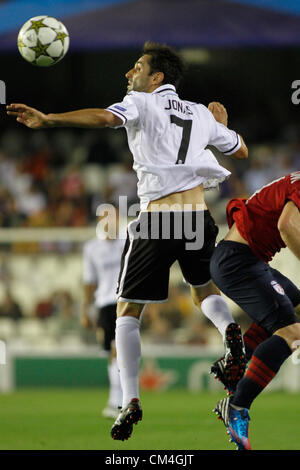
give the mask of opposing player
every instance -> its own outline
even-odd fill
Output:
[[[253,401],[276,375],[284,361],[289,357],[300,339],[300,324],[294,309],[300,302],[300,291],[289,279],[270,267],[268,263],[281,248],[287,246],[300,261],[300,171],[281,178],[265,186],[247,199],[232,199],[227,206],[227,216],[230,229],[226,236],[218,245],[212,257],[210,265],[212,278],[221,291],[237,303],[253,320],[265,338],[254,350],[246,374],[238,383],[233,396],[220,401],[215,409],[223,421],[232,439],[240,449],[251,449],[248,434],[249,415],[248,411]]]
[[[68,126],[93,128],[110,127],[114,128],[125,127],[138,178],[138,192],[141,210],[139,217],[129,224],[127,238],[123,254],[119,279],[116,330],[117,357],[123,393],[122,410],[111,430],[112,438],[122,440],[127,439],[132,433],[133,424],[142,419],[142,412],[139,400],[138,375],[141,353],[139,328],[141,311],[146,303],[167,301],[170,266],[177,260],[187,283],[191,284],[191,291],[194,302],[213,323],[215,316],[224,320],[220,329],[224,337],[229,368],[233,360],[242,374],[245,366],[240,359],[243,355],[243,346],[239,327],[233,321],[229,308],[211,279],[209,268],[209,261],[213,251],[218,230],[205,204],[204,189],[216,186],[231,174],[219,164],[207,145],[212,145],[225,155],[240,159],[248,158],[248,150],[241,136],[227,128],[227,112],[223,105],[213,102],[208,107],[181,99],[176,92],[184,67],[180,58],[170,47],[148,42],[144,44],[143,54],[126,74],[128,82],[127,95],[122,102],[116,103],[105,109],[86,109],[60,114],[45,114],[21,104],[8,105],[8,114],[16,116],[17,121],[33,128]]]
[[[120,412],[119,409],[122,404],[122,392],[119,373],[116,359],[115,336],[116,311],[117,301],[116,290],[120,266],[121,257],[124,247],[124,239],[114,236],[117,232],[111,225],[118,225],[118,212],[114,210],[109,215],[111,230],[111,235],[109,232],[98,234],[99,236],[92,239],[85,243],[83,249],[83,300],[81,316],[81,322],[83,326],[88,327],[92,324],[88,309],[93,302],[97,308],[97,329],[102,329],[104,334],[103,341],[103,348],[108,354],[109,397],[107,405],[102,411],[102,415],[107,418],[116,418]]]

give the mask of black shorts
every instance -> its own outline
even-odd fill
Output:
[[[110,304],[98,309],[97,327],[101,327],[104,331],[104,341],[103,346],[106,351],[111,351],[111,342],[115,339],[116,317],[116,304]]]
[[[204,211],[182,212],[141,212],[138,218],[130,223],[127,230],[127,237],[121,261],[121,267],[117,291],[118,299],[123,302],[146,303],[165,302],[168,298],[169,272],[173,263],[177,260],[180,266],[185,281],[196,288],[207,284],[210,280],[209,262],[214,249],[218,229],[208,210]]]
[[[288,325],[299,322],[299,320],[293,308],[300,303],[300,291],[289,279],[276,270],[272,268],[266,263],[261,261],[256,257],[248,246],[237,242],[223,240],[217,246],[212,257],[210,265],[212,279],[219,288],[225,294],[240,306],[249,316],[253,321],[272,334],[277,330]]]

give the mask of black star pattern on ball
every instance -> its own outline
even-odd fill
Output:
[[[49,44],[43,45],[38,38],[37,46],[31,48],[36,54],[36,59],[40,57],[42,55],[48,56],[48,54],[46,50],[48,48]]]
[[[57,34],[55,40],[61,40],[62,44],[64,45],[64,41],[65,39],[68,35],[66,33],[62,32],[57,32]]]
[[[36,31],[37,33],[38,31],[41,27],[48,27],[43,23],[43,19],[40,20],[35,21],[31,21],[32,24],[31,25],[28,29],[27,31],[31,30],[32,29]]]

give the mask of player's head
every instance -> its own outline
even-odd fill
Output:
[[[171,84],[177,87],[182,77],[185,67],[183,61],[177,53],[171,48],[169,46],[163,45],[148,41],[144,45],[143,50],[143,54],[135,64],[133,68],[126,73],[126,77],[128,80],[128,91],[152,92],[158,87],[164,84]]]

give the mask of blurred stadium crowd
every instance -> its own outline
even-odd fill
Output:
[[[130,204],[136,201],[136,177],[131,168],[131,161],[122,135],[103,132],[101,136],[94,132],[87,133],[62,131],[46,133],[22,133],[20,129],[8,130],[1,138],[0,152],[0,227],[81,227],[95,223],[96,207],[104,201],[118,202],[118,194],[127,195]]]
[[[80,300],[66,290],[61,289],[53,292],[47,297],[38,301],[30,315],[24,313],[21,305],[8,288],[0,305],[0,339],[10,343],[10,345],[18,349],[28,348],[51,349],[58,347],[78,347],[95,346],[102,341],[101,330],[94,328],[86,329],[82,327],[79,319],[80,309]],[[160,345],[186,345],[213,346],[217,347],[221,345],[221,336],[208,320],[194,307],[187,286],[171,285],[169,292],[169,301],[164,304],[153,304],[145,306],[141,331],[143,344]],[[241,316],[240,321],[248,326],[247,320]]]
[[[95,224],[96,209],[100,203],[109,201],[118,204],[119,195],[128,197],[128,205],[137,202],[136,189],[137,180],[132,168],[132,159],[127,147],[125,132],[116,132],[112,130],[87,132],[62,130],[42,132],[25,132],[19,128],[7,130],[2,136],[0,143],[0,227],[82,227]],[[233,197],[246,197],[265,184],[300,167],[300,143],[293,139],[293,143],[262,143],[250,146],[250,157],[247,161],[232,165],[231,159],[222,157],[221,164],[227,167],[232,173],[231,178],[220,186],[220,192],[214,192],[214,196],[206,195],[214,204],[211,209],[218,224],[226,222],[224,206],[227,200]]]
[[[125,132],[116,132],[112,130],[82,132],[78,131],[58,130],[31,132],[19,128],[7,130],[0,139],[0,228],[43,227],[78,227],[95,226],[97,206],[108,201],[118,204],[119,195],[128,196],[128,205],[137,202],[136,189],[136,176],[132,169],[132,159],[127,147]],[[81,304],[80,295],[63,288],[49,290],[49,295],[39,299],[28,312],[16,298],[12,288],[13,281],[5,246],[0,248],[0,280],[4,288],[0,303],[0,339],[21,338],[30,344],[47,345],[66,343],[66,339],[84,344],[96,344],[95,333],[82,328],[79,321]],[[226,223],[225,207],[228,200],[234,197],[246,197],[265,184],[290,172],[300,168],[300,142],[295,139],[287,139],[275,144],[266,142],[250,146],[248,162],[238,162],[233,165],[230,159],[219,156],[222,164],[232,172],[231,178],[220,186],[219,190],[207,193],[209,206],[218,224]],[[193,344],[210,345],[220,343],[220,336],[201,314],[194,315],[196,310],[191,301],[188,288],[180,280],[171,284],[168,304],[148,305],[145,310],[142,329],[143,341],[158,344]],[[248,321],[241,315],[240,322]]]

